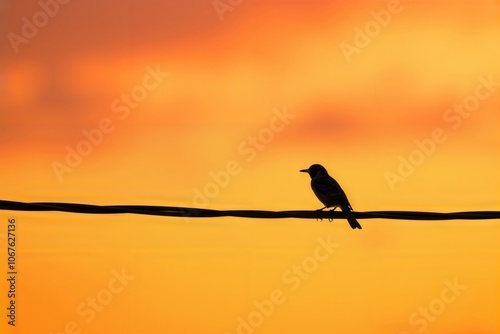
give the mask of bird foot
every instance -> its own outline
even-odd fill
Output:
[[[318,209],[315,211],[319,212],[323,211],[326,207],[324,207],[322,208]],[[324,218],[317,218],[316,220],[321,222],[323,219]]]
[[[332,211],[331,209],[330,212],[331,212],[335,211],[337,207],[333,207]],[[331,218],[329,218],[329,219],[330,224],[333,220],[333,217]]]

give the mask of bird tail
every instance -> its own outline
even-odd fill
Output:
[[[352,229],[362,229],[361,225],[359,223],[355,218],[352,212],[347,205],[342,205],[341,208]]]

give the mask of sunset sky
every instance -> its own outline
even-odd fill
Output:
[[[0,2],[0,104],[1,199],[17,201],[163,205],[226,209],[313,210],[322,207],[309,187],[310,177],[298,171],[320,162],[344,188],[355,211],[385,210],[456,211],[500,210],[500,0],[455,1],[206,0],[173,1],[13,0]],[[2,247],[6,248],[7,219],[15,218],[17,226],[18,286],[16,327],[1,323],[8,333],[239,333],[243,334],[285,333],[500,333],[500,221],[436,221],[360,220],[363,230],[351,230],[345,219],[328,220],[213,218],[209,219],[0,211]],[[2,310],[8,305],[6,279],[1,279]]]

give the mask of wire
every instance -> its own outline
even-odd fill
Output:
[[[29,203],[13,201],[0,200],[0,210],[23,211],[55,211],[86,214],[132,214],[194,218],[223,217],[259,218],[266,219],[289,218],[316,219],[322,219],[345,218],[344,214],[339,211],[311,211],[303,210],[281,211],[247,210],[218,210],[198,208],[163,206],[137,205],[105,205],[107,206],[73,203],[41,202]],[[401,211],[370,211],[366,212],[352,212],[357,219],[377,219],[424,220],[451,220],[456,219],[469,220],[500,219],[500,211],[477,211],[444,213],[436,212]]]

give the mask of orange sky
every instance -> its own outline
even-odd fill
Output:
[[[151,204],[275,210],[320,208],[309,186],[309,178],[297,171],[319,162],[341,183],[355,210],[401,210],[446,211],[500,210],[499,200],[500,14],[500,1],[287,1],[275,0],[217,1],[62,1],[4,1],[0,7],[2,21],[0,148],[3,157],[0,178],[3,199],[25,201],[60,201],[105,204]],[[67,333],[79,329],[84,333],[307,333],[499,333],[499,226],[497,221],[415,222],[365,219],[362,231],[351,231],[345,221],[319,222],[306,220],[182,219],[133,216],[88,216],[58,213],[2,212],[0,219],[14,218],[18,221],[19,285],[18,325],[10,333]],[[95,309],[88,305],[88,298],[98,300]]]

